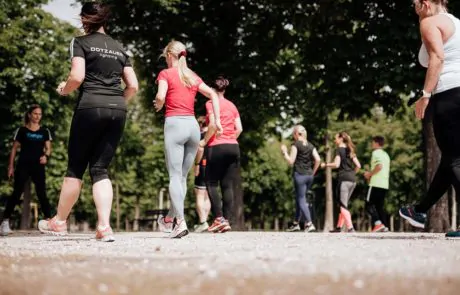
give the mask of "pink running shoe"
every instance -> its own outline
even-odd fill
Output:
[[[43,220],[39,220],[38,227],[39,231],[45,234],[47,234],[59,236],[67,235],[68,234],[67,229],[67,223],[65,222],[61,224],[59,224],[58,225],[56,216],[51,219]]]
[[[98,226],[96,230],[96,239],[97,241],[106,242],[114,242],[115,240],[113,235],[113,231],[110,226],[107,226],[105,229],[101,230],[99,226]]]

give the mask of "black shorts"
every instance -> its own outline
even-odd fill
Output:
[[[195,177],[195,183],[194,181],[195,189],[206,190],[205,174],[206,166],[200,164],[199,173],[199,175]]]

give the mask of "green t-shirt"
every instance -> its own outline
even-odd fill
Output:
[[[389,188],[390,163],[390,158],[386,152],[382,149],[377,149],[372,152],[371,165],[371,172],[378,164],[382,165],[382,169],[376,174],[372,176],[370,181],[369,186],[387,189]]]

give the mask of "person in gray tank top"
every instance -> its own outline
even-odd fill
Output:
[[[460,130],[460,20],[447,12],[447,0],[413,0],[415,11],[419,17],[422,45],[419,54],[419,61],[421,65],[427,68],[425,82],[415,108],[417,118],[422,119],[427,115],[432,121],[435,138],[442,154],[441,161],[431,183],[427,193],[417,205],[402,207],[399,211],[400,216],[409,221],[411,225],[425,229],[426,213],[445,193],[452,184],[458,196],[460,195],[460,134],[457,130]],[[447,233],[446,237],[460,238],[460,228],[455,231]]]
[[[305,232],[311,232],[316,230],[312,222],[311,213],[306,198],[306,194],[311,188],[314,180],[314,176],[319,168],[320,162],[320,157],[315,147],[307,141],[307,131],[302,125],[295,125],[293,133],[294,143],[291,147],[290,153],[288,153],[287,147],[284,145],[280,146],[285,159],[289,164],[293,166],[293,175],[292,175],[295,191],[295,200],[296,210],[293,224],[288,229],[288,231],[300,231],[299,223],[302,217],[303,217],[306,223]]]

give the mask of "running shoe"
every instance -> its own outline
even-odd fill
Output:
[[[302,230],[300,229],[300,225],[298,224],[293,224],[285,231],[290,232],[294,232]]]
[[[205,223],[197,224],[194,226],[194,231],[195,233],[199,233],[206,232],[209,227],[209,224],[207,222],[203,222]]]
[[[38,227],[39,231],[45,234],[47,234],[59,236],[66,235],[68,234],[67,229],[67,224],[65,220],[62,224],[58,224],[56,216],[51,219],[43,220],[39,220]]]
[[[353,228],[349,228],[348,230],[347,228],[347,233],[354,233],[357,231]]]
[[[455,231],[453,231],[446,233],[446,237],[449,238],[460,238],[460,227]]]
[[[170,235],[170,238],[176,238],[178,239],[183,237],[189,234],[185,219],[184,219],[177,223],[176,223]]]
[[[308,224],[307,224],[304,231],[308,233],[316,231],[316,229],[314,225],[312,224],[314,223],[310,223]]]
[[[231,230],[231,227],[228,220],[225,219],[223,223],[224,225],[224,227],[219,230],[219,233],[224,233]]]
[[[425,228],[426,216],[427,215],[423,213],[419,213],[415,211],[413,206],[408,206],[400,208],[399,213],[400,216],[408,221],[412,226],[423,229]]]
[[[173,229],[173,222],[166,222],[164,216],[160,214],[157,220],[158,226],[160,231],[163,232],[167,233],[171,233]]]
[[[328,231],[331,233],[341,233],[342,232],[342,228],[336,227],[338,228],[336,228],[333,230]]]
[[[11,231],[9,224],[9,220],[7,219],[4,219],[0,225],[0,235],[2,236],[6,236],[12,233],[12,229]]]
[[[379,224],[374,226],[372,230],[372,232],[384,232],[386,229],[385,225],[381,223]]]
[[[229,226],[228,222],[226,221],[224,217],[219,217],[215,219],[213,223],[208,229],[209,232],[215,232],[213,233],[219,232],[224,229],[227,225]]]
[[[108,226],[103,229],[101,229],[98,225],[96,232],[96,239],[97,241],[106,242],[114,242],[115,240],[113,234],[112,228],[109,226]]]

